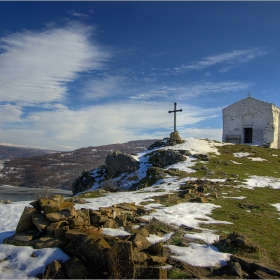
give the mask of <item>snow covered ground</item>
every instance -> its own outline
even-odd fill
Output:
[[[150,219],[154,217],[178,226],[183,225],[203,230],[199,233],[191,233],[184,235],[189,238],[204,240],[204,245],[193,243],[188,247],[169,246],[172,256],[177,259],[195,266],[219,266],[224,265],[229,258],[229,254],[219,252],[218,249],[211,245],[219,237],[214,231],[203,228],[203,224],[216,223],[229,223],[226,221],[219,221],[215,220],[210,216],[213,209],[220,206],[209,203],[183,203],[168,207],[155,203],[151,197],[174,192],[179,189],[180,185],[188,180],[196,180],[196,177],[189,177],[179,180],[176,177],[168,176],[150,187],[129,193],[125,192],[112,193],[103,197],[87,199],[90,203],[81,205],[76,204],[76,208],[86,208],[97,209],[101,206],[110,206],[117,203],[126,202],[134,202],[137,204],[144,201],[150,203],[144,206],[157,210],[148,216],[142,217]],[[42,273],[45,267],[53,260],[60,260],[64,261],[69,257],[57,248],[36,250],[30,247],[18,247],[10,245],[1,244],[5,238],[13,234],[24,207],[29,205],[28,201],[23,202],[16,202],[12,204],[0,204],[0,279],[12,279],[33,278],[40,273]],[[192,138],[187,138],[185,143],[175,146],[167,147],[173,149],[184,149],[189,150],[192,154],[199,153],[218,153],[216,146],[223,144],[207,140]],[[262,187],[269,186],[276,189],[280,189],[280,180],[270,177],[251,176],[242,186],[249,188]],[[144,176],[149,164],[145,155],[148,151],[137,156],[141,163],[138,176]],[[194,158],[190,157],[186,161],[179,164],[174,165],[177,169],[189,171],[194,164]],[[172,232],[161,237],[151,234],[148,238],[152,243],[156,243],[171,237]],[[109,229],[103,229],[108,234],[114,235],[121,234],[125,235],[130,234],[122,228],[117,230]],[[273,204],[280,212],[280,203]],[[224,182],[224,179],[216,178],[211,181],[217,181]],[[242,199],[245,197],[226,197],[233,199]],[[163,192],[156,192],[160,188]],[[239,154],[237,157],[245,156]],[[36,258],[32,257],[33,252]]]

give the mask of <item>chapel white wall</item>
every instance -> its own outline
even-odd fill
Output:
[[[253,129],[253,144],[258,145],[270,145],[274,148],[278,148],[279,144],[278,142],[279,126],[279,117],[280,113],[279,109],[275,105],[252,98],[248,97],[237,102],[223,109],[223,141],[226,142],[226,135],[241,135],[241,143],[244,143],[244,133],[242,129],[252,127]]]

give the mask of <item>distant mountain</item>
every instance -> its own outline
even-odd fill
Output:
[[[0,145],[0,160],[4,160],[18,158],[23,158],[30,157],[39,156],[51,153],[57,152],[59,151],[56,151],[45,149],[30,148],[13,146],[4,145]]]
[[[65,189],[70,189],[73,181],[79,176],[83,170],[90,170],[99,167],[105,163],[105,159],[108,153],[115,150],[119,150],[128,154],[140,152],[146,150],[148,146],[149,146],[157,140],[138,140],[120,144],[115,144],[82,148],[73,151],[65,152],[56,152],[48,150],[42,150],[4,146],[0,146],[0,170],[0,185],[7,185],[38,188],[44,186]],[[42,154],[36,154],[36,152],[41,153]]]

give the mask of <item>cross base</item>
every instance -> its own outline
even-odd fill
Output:
[[[186,142],[180,137],[180,136],[178,131],[174,131],[176,132],[171,132],[170,135],[170,140],[172,140],[178,144]]]

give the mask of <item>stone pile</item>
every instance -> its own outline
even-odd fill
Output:
[[[163,147],[168,146],[173,146],[177,144],[181,144],[185,142],[185,140],[181,139],[181,138],[178,132],[176,130],[175,134],[174,132],[170,133],[170,137],[167,137],[162,140],[157,140],[156,142],[149,146],[147,150],[151,150],[155,148]]]
[[[159,243],[155,245],[151,244],[146,237],[150,234],[148,229],[144,226],[139,226],[140,223],[149,222],[140,216],[148,214],[152,211],[142,206],[138,206],[133,203],[123,203],[115,205],[111,207],[100,207],[99,210],[85,209],[76,210],[73,202],[65,200],[63,196],[57,195],[52,196],[31,202],[32,207],[25,207],[17,226],[15,235],[6,239],[4,243],[22,246],[31,246],[37,249],[55,247],[61,248],[64,252],[70,256],[70,259],[63,263],[56,261],[52,262],[41,277],[54,278],[109,278],[113,279],[120,278],[146,278],[163,279],[167,278],[167,270],[161,268],[166,264],[167,258],[163,253],[163,244]],[[122,227],[130,232],[125,236],[110,236],[103,233],[103,228],[119,228]]]
[[[180,186],[179,191],[179,197],[184,198],[189,198],[190,202],[195,202],[206,203],[212,200],[213,199],[217,199],[218,197],[216,190],[218,186],[219,185],[215,182],[207,181],[208,180],[203,180],[197,179],[199,180],[192,181],[188,181],[183,185]]]
[[[3,243],[21,246],[31,246],[37,249],[55,247],[61,248],[70,258],[64,262],[55,260],[48,265],[43,274],[37,276],[38,278],[61,279],[167,279],[167,269],[182,267],[189,273],[190,278],[235,278],[239,279],[250,278],[275,278],[279,279],[280,273],[277,269],[273,269],[261,264],[255,263],[254,261],[236,256],[232,256],[228,265],[220,268],[214,268],[193,267],[187,264],[183,264],[170,258],[162,242],[151,244],[147,238],[151,234],[162,235],[175,229],[163,226],[161,222],[154,218],[148,221],[140,217],[151,212],[144,207],[130,203],[122,203],[107,207],[100,207],[99,210],[85,209],[76,210],[72,201],[66,201],[63,196],[54,195],[30,203],[32,207],[25,207],[17,226],[15,235],[5,239]],[[223,246],[228,245],[228,247],[237,246],[248,249],[248,245],[252,249],[252,245],[240,234],[232,233],[225,240],[221,240]],[[118,228],[122,227],[128,231],[127,235],[113,236],[104,233],[103,228]],[[186,186],[194,186],[197,190],[201,184],[191,181],[186,183]],[[31,256],[36,258],[36,252]],[[186,246],[184,241],[182,246]]]

